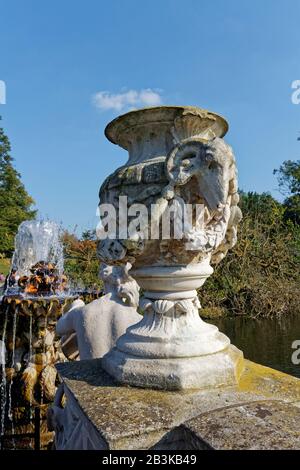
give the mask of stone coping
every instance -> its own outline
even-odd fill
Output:
[[[56,364],[60,377],[68,393],[100,436],[106,443],[109,449],[131,449],[168,448],[170,441],[174,449],[174,440],[180,429],[179,446],[187,446],[189,441],[196,448],[300,448],[300,433],[296,425],[300,417],[300,380],[288,375],[246,360],[245,369],[240,380],[238,387],[223,388],[210,390],[194,390],[175,392],[144,389],[118,385],[101,367],[101,359]],[[188,437],[183,441],[183,435]]]

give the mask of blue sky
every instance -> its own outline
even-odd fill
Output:
[[[139,106],[152,100],[167,104],[184,104],[200,106],[223,114],[229,122],[230,130],[225,139],[234,147],[239,169],[239,185],[243,190],[268,191],[278,198],[276,179],[272,173],[285,159],[300,159],[300,106],[291,102],[291,83],[300,78],[300,0],[216,0],[208,2],[201,0],[84,0],[53,0],[49,1],[29,0],[0,0],[0,79],[5,81],[7,89],[6,105],[0,105],[1,123],[11,140],[16,165],[28,190],[35,200],[41,216],[56,220],[72,231],[76,225],[78,232],[95,227],[99,187],[104,178],[126,160],[126,152],[106,141],[103,133],[105,125],[129,106]]]

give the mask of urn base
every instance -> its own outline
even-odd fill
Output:
[[[168,390],[203,389],[231,386],[237,385],[244,366],[243,353],[233,345],[229,345],[226,349],[214,354],[193,357],[171,358],[143,358],[128,354],[114,348],[104,357],[102,365],[104,369],[120,383],[138,387]]]
[[[118,340],[115,347],[103,357],[103,368],[120,383],[141,387],[169,390],[202,389],[236,385],[243,368],[243,353],[230,344],[229,338],[220,332],[216,326],[204,322],[199,315],[200,304],[196,289],[202,285],[213,270],[205,260],[204,262],[194,265],[169,267],[165,266],[145,267],[132,271],[134,277],[143,289],[144,295],[140,300],[140,307],[144,312],[143,318],[137,324],[130,326]]]

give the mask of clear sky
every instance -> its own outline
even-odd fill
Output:
[[[99,187],[104,178],[126,160],[125,151],[108,142],[103,133],[105,125],[116,116],[130,108],[157,103],[195,105],[223,114],[229,122],[230,130],[226,138],[233,147],[238,161],[240,189],[259,191],[268,191],[278,198],[276,179],[272,173],[285,159],[300,159],[300,106],[291,102],[291,83],[300,78],[300,0],[95,0],[0,0],[0,80],[6,81],[6,105],[0,105],[1,123],[11,140],[13,155],[27,189],[34,198],[41,216],[56,220],[71,230],[76,226],[78,231],[95,227]]]

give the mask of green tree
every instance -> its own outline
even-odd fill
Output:
[[[32,208],[34,201],[27,192],[21,180],[21,176],[13,166],[13,159],[10,154],[11,148],[9,140],[1,127],[0,130],[0,253],[10,256],[12,254],[14,246],[14,238],[19,225],[22,221],[34,218],[36,213]]]
[[[217,265],[214,273],[199,291],[200,300],[203,308],[202,316],[219,316],[224,314],[235,315],[267,316],[299,313],[300,279],[300,226],[285,219],[285,207],[270,195],[266,193],[260,194],[251,192],[247,193],[240,192],[240,206],[244,217],[238,227],[238,241],[234,248],[228,252],[226,259]]]
[[[93,231],[86,231],[82,234],[82,238],[78,239],[75,235],[65,231],[62,240],[64,245],[65,263],[64,270],[70,281],[76,288],[80,287],[89,288],[95,288],[102,287],[102,282],[99,278],[98,272],[99,270],[99,260],[96,253],[97,243],[93,233]]]
[[[273,173],[277,175],[278,180],[279,188],[281,192],[285,197],[284,203],[285,211],[285,218],[290,220],[299,225],[300,223],[300,160],[295,161],[289,160],[285,160],[279,169],[275,169]]]
[[[82,232],[82,240],[90,240],[95,241],[96,239],[96,230],[94,229],[90,230],[90,229]]]

